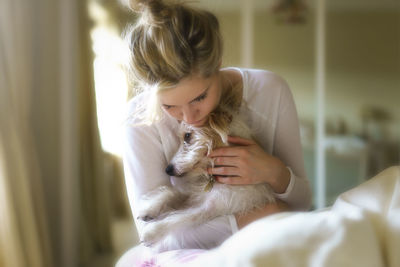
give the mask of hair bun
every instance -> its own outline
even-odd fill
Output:
[[[170,13],[170,8],[161,0],[129,0],[129,5],[130,7],[134,12],[141,13],[143,18],[146,18],[147,22],[151,24],[159,24],[164,23],[167,18],[169,17]]]
[[[163,4],[161,0],[129,0],[129,5],[131,9],[137,12],[142,12],[146,9],[152,9],[155,7]]]

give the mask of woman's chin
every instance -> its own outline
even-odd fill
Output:
[[[207,118],[204,118],[198,121],[192,122],[194,123],[189,123],[191,126],[196,127],[200,127],[204,126],[207,120]]]

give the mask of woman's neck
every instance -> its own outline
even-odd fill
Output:
[[[235,97],[236,98],[239,105],[241,104],[243,97],[243,83],[242,76],[238,71],[231,69],[225,69],[220,71],[221,76],[222,96],[228,94],[232,93]]]

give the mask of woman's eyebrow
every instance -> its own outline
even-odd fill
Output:
[[[208,85],[208,87],[199,95],[189,102],[189,104],[195,101],[199,98],[205,95],[211,86],[211,85],[212,84]]]
[[[189,100],[189,104],[195,101],[199,98],[205,95],[208,91],[211,86],[211,82],[204,91],[199,95],[190,101]],[[170,107],[174,107],[177,105],[168,105],[170,104],[160,103],[164,106]]]

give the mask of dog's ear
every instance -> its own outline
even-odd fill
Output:
[[[227,138],[228,140],[229,126],[232,119],[232,115],[231,115],[226,112],[212,112],[209,117],[208,123],[209,123],[210,128],[218,134],[221,139],[223,144],[227,145],[228,143]],[[218,146],[218,144],[215,145]]]
[[[223,95],[221,97],[219,105],[223,109],[228,110],[231,112],[229,113],[234,113],[239,112],[241,104],[243,100],[242,95],[238,93],[239,89],[239,88],[236,86],[229,89],[223,91]]]

